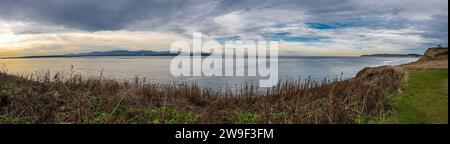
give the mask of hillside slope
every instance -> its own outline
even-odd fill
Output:
[[[429,48],[425,53],[419,60],[418,62],[424,62],[433,61],[448,60],[448,48]]]
[[[408,69],[448,69],[448,48],[429,48],[421,58],[416,62],[411,63],[409,64],[401,65],[401,67]]]
[[[448,48],[429,48],[421,58],[416,62],[410,64],[399,66],[406,71],[407,75],[404,88],[393,101],[396,108],[395,117],[396,123],[415,124],[441,124],[443,123],[448,124]]]

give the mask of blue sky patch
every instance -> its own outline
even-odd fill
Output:
[[[305,24],[309,26],[308,27],[315,29],[326,30],[338,29],[352,27],[356,26],[355,24],[351,23],[334,23],[330,24],[316,23],[307,23]]]

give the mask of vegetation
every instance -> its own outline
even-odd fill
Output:
[[[424,68],[416,69],[407,68],[408,76],[404,82],[402,82],[403,88],[399,92],[392,94],[386,94],[390,99],[393,109],[374,117],[370,117],[358,116],[355,120],[356,123],[363,124],[448,124],[448,69],[439,68],[429,69],[431,68],[423,69]]]
[[[321,81],[314,81],[310,79],[286,81],[271,89],[259,89],[255,87],[244,85],[238,90],[213,90],[186,83],[150,83],[140,80],[120,82],[116,80],[106,79],[102,77],[85,78],[73,72],[65,73],[28,75],[16,76],[8,75],[6,66],[0,66],[0,123],[124,123],[129,124],[206,123],[292,123],[313,124],[356,123],[370,124],[385,123],[448,123],[448,49],[436,48],[430,48],[418,62],[392,67],[365,68],[358,73],[355,78],[347,80],[337,79],[331,80],[326,78]]]
[[[409,70],[409,75],[402,93],[399,93],[394,100],[394,103],[397,108],[395,115],[396,121],[397,123],[420,124],[437,124],[448,123],[448,69],[440,70],[434,70],[427,69],[423,70]]]
[[[287,81],[274,88],[263,90],[250,86],[243,86],[239,91],[203,89],[194,84],[178,83],[169,84],[155,83],[147,83],[137,79],[135,81],[121,82],[100,77],[92,78],[85,78],[73,73],[64,73],[36,75],[10,76],[6,74],[6,68],[0,74],[0,123],[130,123],[134,124],[149,123],[163,124],[168,123],[355,123],[362,118],[370,118],[378,116],[390,110],[389,99],[385,94],[394,93],[400,88],[404,73],[396,68],[389,67],[372,68],[363,69],[354,79],[347,80],[337,79],[331,80],[313,81],[309,78],[304,80]]]

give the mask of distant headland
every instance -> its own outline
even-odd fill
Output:
[[[159,51],[141,50],[137,51],[121,50],[115,50],[111,51],[97,52],[77,53],[58,55],[50,55],[32,56],[12,57],[7,57],[10,58],[52,58],[71,57],[92,57],[111,56],[177,56],[181,54],[181,52],[177,52],[163,51]],[[208,56],[211,54],[207,53],[201,53],[202,56]],[[8,58],[4,58],[2,59],[6,59]],[[193,54],[192,52],[191,55]]]
[[[423,55],[417,54],[373,54],[369,55],[361,55],[361,57],[416,57],[418,58],[422,56]]]

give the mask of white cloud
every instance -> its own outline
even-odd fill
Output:
[[[96,0],[86,1],[73,1],[68,4],[50,0],[42,2],[29,1],[24,3],[18,3],[14,1],[4,0],[0,6],[0,55],[26,55],[46,52],[53,54],[64,52],[97,51],[115,49],[140,49],[167,50],[172,41],[190,39],[193,32],[204,32],[204,39],[217,39],[238,36],[242,39],[255,40],[263,40],[266,33],[288,33],[294,37],[325,37],[328,41],[319,43],[297,42],[282,42],[281,51],[287,53],[296,52],[309,55],[356,55],[369,53],[408,52],[417,52],[439,43],[448,43],[448,0],[431,0],[427,1],[411,0],[382,1],[366,0],[318,0],[313,2],[284,0],[251,0],[230,2],[226,0],[182,0],[169,3],[161,1],[132,1],[114,0],[105,5],[96,5]],[[323,30],[311,28],[305,23],[344,23],[355,22],[359,25],[338,29],[331,29]],[[90,6],[81,12],[76,7]],[[46,9],[48,5],[55,8]]]

